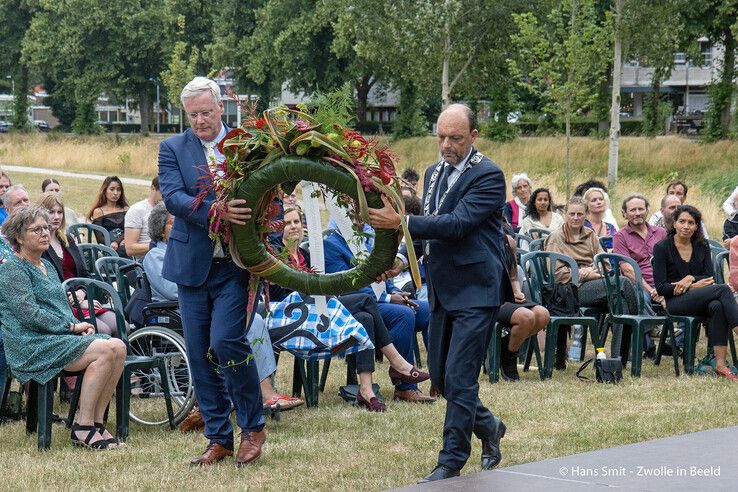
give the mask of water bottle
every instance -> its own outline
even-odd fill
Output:
[[[581,325],[572,325],[572,341],[569,349],[568,356],[569,361],[579,361],[581,357],[582,349],[582,337],[583,331]]]

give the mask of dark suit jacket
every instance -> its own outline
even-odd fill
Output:
[[[654,284],[658,294],[668,298],[673,297],[675,287],[672,283],[677,282],[688,275],[694,276],[695,281],[714,276],[714,268],[710,248],[706,243],[698,243],[693,241],[693,252],[689,262],[684,262],[674,244],[674,236],[670,234],[667,238],[655,244],[653,252],[653,264]]]
[[[167,279],[181,285],[196,287],[204,284],[211,267],[214,248],[214,242],[208,236],[209,210],[216,197],[211,190],[196,210],[192,208],[193,199],[200,193],[203,182],[202,177],[206,175],[207,161],[201,142],[194,134],[190,128],[183,133],[173,136],[161,142],[158,161],[161,192],[167,209],[176,217],[169,238],[162,274]],[[243,271],[230,262],[229,266],[243,275]]]
[[[429,301],[432,311],[438,301],[445,310],[458,310],[477,307],[498,307],[512,297],[509,278],[504,265],[504,236],[502,230],[502,210],[505,198],[505,178],[499,167],[484,156],[480,162],[476,163],[459,177],[435,216],[413,216],[409,218],[409,231],[414,239],[423,240],[423,246],[428,246],[430,254],[423,257],[429,288]],[[426,169],[423,189],[427,190],[435,164]],[[418,255],[423,254],[425,247],[421,248],[418,240],[414,245]],[[471,160],[477,151],[473,150]]]
[[[90,275],[85,265],[79,250],[72,235],[67,232],[66,236],[68,244],[67,250],[74,260],[75,268],[75,276],[78,277],[89,278]],[[62,259],[58,257],[51,245],[42,256],[44,258],[48,260],[54,267],[61,282],[64,282],[62,264]]]

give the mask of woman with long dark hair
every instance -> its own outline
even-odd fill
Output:
[[[556,230],[562,226],[564,221],[563,217],[558,213],[553,211],[553,200],[550,191],[546,188],[537,188],[531,195],[526,208],[528,214],[522,221],[520,229],[520,234],[529,235],[530,228],[538,228],[550,231]]]
[[[738,306],[729,287],[725,285],[715,285],[713,264],[709,245],[703,235],[701,227],[702,213],[691,205],[681,205],[674,211],[672,223],[667,238],[654,245],[654,282],[659,295],[664,296],[668,313],[678,315],[704,316],[710,319],[709,337],[715,353],[715,374],[738,382],[738,375],[732,372],[726,361],[729,330],[738,328]]]
[[[123,245],[125,212],[129,209],[122,182],[117,176],[107,176],[103,182],[93,205],[87,213],[87,218],[91,223],[102,226],[110,232],[111,238],[111,248],[116,249]]]

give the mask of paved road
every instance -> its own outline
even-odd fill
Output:
[[[18,172],[38,174],[43,174],[55,176],[61,176],[88,179],[93,179],[101,182],[106,176],[97,174],[73,172],[23,166],[3,165],[2,169],[7,172]],[[147,179],[120,177],[121,181],[125,184],[130,184],[146,186],[150,186],[151,180]]]

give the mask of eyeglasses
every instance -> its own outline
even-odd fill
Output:
[[[44,233],[50,233],[50,227],[48,226],[37,226],[37,227],[26,229],[30,232],[32,232],[37,235],[40,236]]]
[[[209,110],[207,111],[195,112],[191,112],[187,113],[188,118],[191,120],[195,120],[200,116],[205,119],[208,119],[214,112],[213,110]]]

